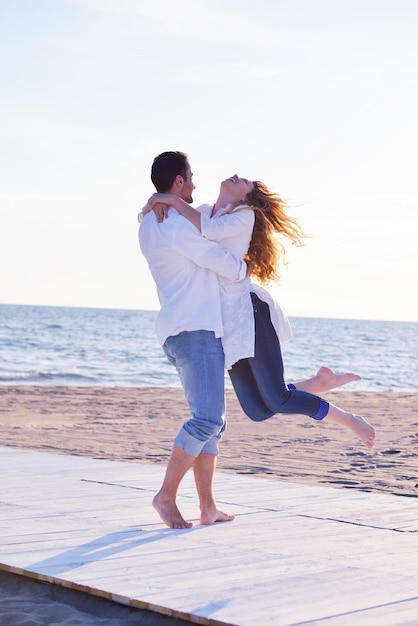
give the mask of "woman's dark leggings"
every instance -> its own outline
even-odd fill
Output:
[[[268,304],[260,300],[255,294],[251,292],[255,322],[255,356],[238,361],[228,372],[236,394],[244,413],[253,421],[263,421],[278,413],[306,415],[318,420],[323,419],[329,411],[329,403],[313,394],[289,388],[284,381],[284,370],[280,344],[270,318],[270,313]]]

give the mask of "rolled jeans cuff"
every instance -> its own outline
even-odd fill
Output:
[[[318,411],[315,415],[311,416],[314,417],[312,418],[319,421],[324,419],[328,413],[329,411],[329,403],[321,398],[320,401],[320,407]]]
[[[197,457],[202,452],[215,455],[218,455],[218,443],[219,437],[214,436],[208,441],[201,441],[190,435],[183,426],[179,431],[173,443],[179,448],[192,456]]]

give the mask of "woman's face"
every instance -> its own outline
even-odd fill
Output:
[[[240,178],[236,174],[228,178],[221,182],[221,190],[228,193],[231,201],[243,201],[249,192],[251,192],[254,188],[254,183],[244,178]]]

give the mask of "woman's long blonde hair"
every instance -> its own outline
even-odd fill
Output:
[[[268,283],[280,279],[279,265],[285,264],[285,246],[281,239],[288,239],[294,245],[301,246],[305,234],[297,221],[286,213],[287,203],[277,194],[270,191],[265,184],[259,181],[253,181],[254,189],[245,196],[244,202],[254,210],[255,220],[252,237],[246,258],[253,263],[252,276],[256,277],[261,283]]]

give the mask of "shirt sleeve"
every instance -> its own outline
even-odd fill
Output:
[[[205,214],[201,214],[201,231],[203,236],[207,239],[214,241],[218,241],[227,237],[237,237],[244,236],[250,239],[254,225],[255,218],[253,209],[242,209],[231,213],[222,215],[218,218],[211,218]]]
[[[178,214],[171,217],[172,231],[172,242],[177,251],[199,266],[213,271],[219,275],[233,282],[238,282],[242,280],[246,277],[247,267],[246,263],[234,255],[227,251],[214,241],[210,241],[201,235],[201,233],[187,220]]]

